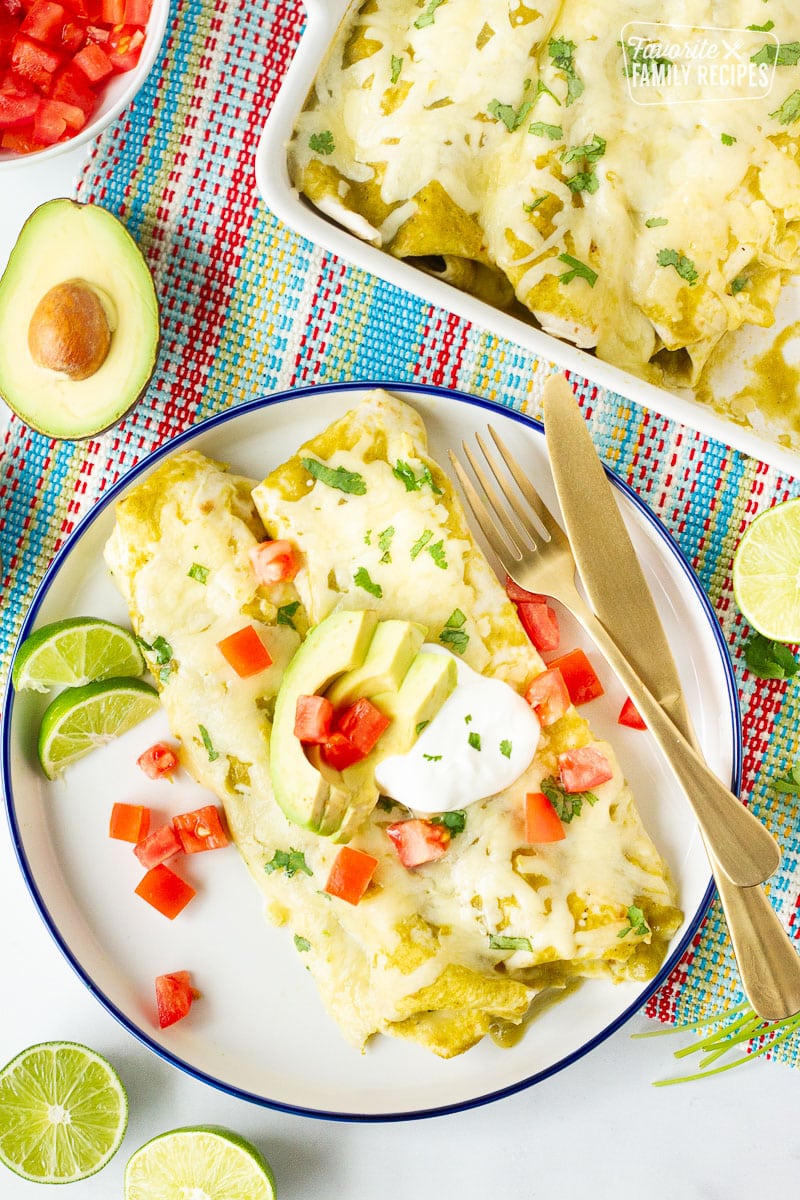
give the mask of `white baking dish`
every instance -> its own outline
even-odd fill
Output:
[[[785,425],[770,425],[761,418],[758,429],[736,422],[696,399],[690,389],[674,391],[652,385],[441,281],[364,242],[323,215],[300,196],[289,180],[286,149],[296,120],[331,41],[352,0],[305,0],[308,18],[302,40],[265,125],[256,155],[256,180],[260,192],[269,208],[286,224],[315,243],[383,279],[527,349],[541,359],[570,370],[653,411],[687,425],[793,475],[800,474],[800,433],[792,430],[790,413]],[[734,396],[747,380],[746,359],[768,349],[782,329],[800,320],[800,286],[796,282],[784,291],[775,323],[769,331],[748,327],[729,337],[722,383],[715,374],[715,384],[724,396]],[[800,394],[797,415],[800,419]]]

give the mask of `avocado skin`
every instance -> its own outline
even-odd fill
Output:
[[[150,270],[138,246],[124,224],[111,212],[99,206],[62,197],[40,204],[25,221],[0,280],[0,397],[27,426],[49,438],[78,442],[93,437],[116,425],[142,398],[156,369],[161,345],[161,318],[159,302]],[[30,399],[42,382],[42,376],[23,378],[28,364],[33,362],[25,338],[17,328],[11,335],[8,319],[21,307],[32,313],[44,293],[52,286],[77,275],[73,266],[59,274],[59,250],[57,245],[40,249],[39,242],[47,238],[49,223],[57,225],[59,221],[68,223],[70,245],[87,231],[85,227],[99,221],[105,238],[112,238],[119,251],[119,262],[128,265],[127,275],[135,277],[137,295],[148,330],[135,370],[128,363],[115,388],[110,372],[103,380],[103,388],[116,398],[90,422],[71,417],[52,424]],[[39,260],[46,259],[52,264],[48,282],[34,298],[25,293],[26,265],[34,253]],[[107,291],[116,308],[119,327],[114,336],[124,337],[123,326],[128,324],[125,304],[119,304],[120,294],[106,276],[100,290]],[[15,361],[21,365],[21,371],[9,372],[9,364]],[[61,376],[54,373],[55,387],[62,386]],[[75,388],[88,381],[70,381]],[[97,281],[89,277],[86,282],[93,284]]]

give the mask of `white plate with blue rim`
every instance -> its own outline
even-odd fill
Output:
[[[133,893],[142,873],[130,846],[108,838],[108,821],[114,801],[147,804],[164,818],[215,800],[182,772],[169,789],[146,779],[135,764],[139,753],[170,732],[161,713],[77,763],[56,781],[45,780],[37,763],[35,730],[48,697],[8,690],[3,709],[2,740],[4,795],[15,850],[34,903],[61,950],[95,997],[133,1036],[173,1066],[226,1093],[270,1107],[326,1119],[370,1121],[418,1118],[469,1108],[532,1086],[587,1054],[631,1017],[676,965],[702,919],[713,893],[709,866],[692,813],[648,734],[617,725],[624,695],[611,673],[567,613],[560,612],[563,648],[584,645],[598,669],[606,693],[584,710],[597,734],[614,743],[648,829],[673,871],[685,917],[657,978],[642,984],[590,980],[537,1018],[514,1047],[501,1049],[488,1038],[456,1059],[445,1061],[406,1041],[376,1037],[362,1054],[344,1042],[322,1004],[290,934],[264,921],[261,896],[233,848],[188,859],[181,871],[199,894],[175,921],[168,921]],[[296,390],[261,398],[222,412],[170,441],[127,474],[91,509],[57,556],[35,596],[20,636],[47,622],[75,615],[94,615],[129,624],[124,605],[110,578],[101,553],[114,524],[114,503],[167,455],[190,447],[231,465],[232,470],[258,480],[375,386],[385,386],[415,406],[427,424],[432,455],[444,463],[447,451],[492,422],[513,447],[548,505],[558,512],[541,425],[525,416],[462,393],[431,387],[358,382]],[[738,791],[741,767],[741,731],[735,681],[726,645],[711,605],[680,548],[635,493],[612,475],[623,514],[670,640],[704,756],[718,775]],[[202,996],[186,1019],[164,1030],[158,1028],[153,982],[157,974],[188,969]]]

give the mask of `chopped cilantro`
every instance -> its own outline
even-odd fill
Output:
[[[496,934],[489,935],[489,948],[492,949],[532,952],[532,945],[530,939],[523,937],[515,937]]]
[[[760,678],[771,679],[782,679],[794,676],[800,669],[800,665],[787,645],[767,638],[756,631],[745,645],[745,663],[748,670]]]
[[[791,93],[783,103],[779,109],[769,114],[770,116],[779,120],[781,124],[787,125],[792,124],[800,118],[800,88]]]
[[[382,598],[383,594],[381,585],[373,582],[366,568],[360,566],[354,574],[354,583],[367,592],[377,598]]]
[[[528,132],[537,136],[546,137],[554,141],[563,138],[563,128],[559,125],[548,124],[544,122],[534,122],[528,127]]]
[[[524,101],[516,111],[512,105],[502,103],[496,99],[492,99],[487,106],[487,110],[491,115],[504,124],[509,132],[515,131],[521,124],[532,108],[532,102]]]
[[[481,751],[481,735],[474,731],[471,731],[468,736],[468,745],[477,751]]]
[[[331,487],[349,494],[362,495],[366,493],[366,483],[360,474],[348,471],[343,467],[331,468],[315,459],[303,458],[301,463],[313,478]]]
[[[416,558],[433,536],[433,531],[426,528],[411,548],[410,553],[412,560]]]
[[[278,625],[286,625],[295,628],[294,623],[292,619],[300,605],[300,601],[294,601],[279,607],[277,610],[276,620]]]
[[[560,156],[562,161],[566,163],[581,159],[590,164],[596,163],[605,153],[607,141],[595,133],[589,143],[582,145],[565,149]]]
[[[311,943],[303,936],[296,934],[294,936],[294,943],[298,951],[303,952],[308,952],[311,948]]]
[[[632,932],[639,937],[644,937],[650,932],[650,928],[641,909],[632,904],[627,910],[628,926],[622,929],[617,935],[619,939],[626,937],[628,933]]]
[[[429,0],[427,7],[414,22],[414,28],[421,29],[429,26],[434,23],[436,9],[445,1],[443,0]]]
[[[472,721],[472,716],[471,714],[467,714],[464,719],[466,724],[469,725]]]
[[[380,561],[383,563],[391,563],[390,548],[391,542],[395,532],[395,526],[390,526],[380,533],[378,540],[379,547],[383,553]]]
[[[202,584],[206,584],[208,579],[209,572],[208,568],[197,563],[193,563],[186,575],[194,580]]]
[[[540,95],[545,94],[549,95],[555,102],[557,106],[561,107],[561,102],[548,86],[540,79],[537,82],[535,97],[534,102],[538,99]]]
[[[423,753],[423,760],[431,762],[439,762],[442,758],[442,754],[434,755]]]
[[[746,27],[749,31],[764,32],[770,32],[774,27],[774,21],[769,20],[763,25],[752,24]]]
[[[440,539],[439,541],[431,545],[426,546],[426,550],[431,556],[435,565],[441,569],[447,569],[447,562],[443,545],[443,539]]]
[[[200,724],[198,728],[210,762],[216,761],[219,757],[219,753],[214,748],[208,731],[204,725]]]
[[[423,720],[416,725],[415,730],[416,736],[420,735],[430,722],[429,720]]]
[[[503,756],[510,759],[512,751],[512,744],[508,739],[503,739],[500,743],[500,751]]]
[[[747,275],[739,275],[731,281],[731,291],[733,295],[736,295],[744,289],[750,281]]]
[[[654,228],[664,226],[668,224],[668,219],[661,217],[650,217],[645,222],[645,226],[648,228]]]
[[[599,185],[599,181],[594,171],[590,170],[579,172],[574,176],[566,181],[569,188],[575,193],[585,191],[593,195],[598,189]]]
[[[691,286],[695,285],[699,277],[694,262],[674,249],[664,248],[657,253],[657,264],[662,267],[673,267],[679,276]]]
[[[771,786],[777,792],[796,795],[800,794],[800,761],[797,761],[782,775],[772,781]]]
[[[561,821],[568,824],[575,817],[579,816],[584,802],[592,807],[597,801],[597,796],[590,791],[573,793],[569,793],[552,777],[547,777],[541,781],[540,788],[552,805],[557,815]]]
[[[527,213],[531,213],[537,208],[549,197],[551,193],[545,193],[540,196],[531,202],[523,204],[523,210]]]
[[[289,851],[281,850],[276,850],[271,860],[265,864],[265,872],[270,874],[277,870],[285,870],[287,877],[292,878],[299,870],[309,876],[314,874],[306,862],[304,852],[290,847]]]
[[[738,139],[734,136],[726,133],[721,133],[721,141],[723,145],[730,146],[734,145]]]
[[[465,811],[461,810],[454,810],[431,818],[431,823],[441,825],[449,831],[453,835],[463,832],[466,826],[467,815]]]
[[[309,146],[312,151],[327,156],[334,152],[335,146],[333,135],[330,130],[326,130],[319,133],[312,134],[309,139]]]
[[[634,65],[639,67],[638,77],[644,82],[648,82],[652,71],[658,81],[659,75],[657,68],[667,69],[673,65],[673,61],[667,57],[649,52],[650,47],[655,48],[655,43],[650,43],[633,45],[629,42],[626,47],[623,43],[618,43],[623,49],[623,72],[628,79],[634,74],[633,69]]]
[[[777,44],[771,42],[765,44],[760,51],[752,55],[750,61],[758,65],[796,66],[800,60],[800,42]]]
[[[593,288],[598,278],[598,274],[587,265],[571,255],[563,252],[557,259],[572,268],[559,276],[560,281],[567,284],[577,277],[583,278]]]
[[[157,636],[151,645],[140,637],[135,638],[140,648],[154,655],[156,666],[160,669],[155,673],[162,686],[167,683],[174,667],[172,646],[161,636]]]
[[[418,476],[409,464],[401,460],[397,460],[396,464],[392,469],[394,475],[403,482],[407,492],[417,491],[427,484],[435,494],[439,495],[443,494],[441,488],[437,486],[433,478],[430,467],[424,463]]]
[[[403,64],[403,58],[393,55],[391,57],[391,82],[393,85],[398,83]]]
[[[450,645],[456,653],[463,654],[469,642],[469,636],[463,628],[466,621],[466,615],[457,607],[451,614],[440,633],[438,640],[444,644]]]
[[[570,40],[563,38],[555,39],[551,38],[548,44],[548,50],[554,66],[563,72],[567,81],[567,91],[565,103],[568,108],[584,92],[584,84],[575,72],[574,63],[574,54],[577,46]]]

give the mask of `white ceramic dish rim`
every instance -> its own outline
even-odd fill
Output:
[[[28,889],[41,918],[62,954],[97,1001],[131,1034],[163,1060],[223,1093],[272,1109],[325,1120],[366,1123],[412,1120],[468,1110],[524,1090],[571,1065],[611,1036],[641,1008],[642,994],[596,1034],[559,1060],[507,1086],[457,1102],[411,1111],[376,1113],[328,1111],[285,1102],[260,1095],[220,1079],[181,1058],[148,1035],[97,986],[59,930],[58,922],[42,896],[27,856],[11,785],[11,731],[15,698],[8,674],[1,725],[3,796],[14,851]],[[254,399],[211,416],[165,443],[114,484],[81,520],[45,574],[23,622],[17,645],[21,644],[34,625],[39,610],[57,578],[61,566],[89,528],[133,483],[162,460],[211,430],[241,416],[291,401],[310,400],[324,394],[360,393],[380,386],[412,396],[443,398],[504,415],[544,436],[542,423],[524,414],[457,390],[421,384],[393,383],[383,380],[325,384],[289,390]],[[742,760],[742,731],[734,673],[726,643],[712,607],[684,553],[667,530],[632,489],[606,467],[606,474],[615,488],[632,503],[688,583],[713,636],[723,670],[733,735],[731,786],[737,793],[741,782]],[[710,878],[694,915],[655,978],[647,982],[647,993],[655,990],[666,980],[696,933],[715,892]]]
[[[302,39],[265,123],[256,153],[255,174],[258,188],[268,208],[287,225],[321,247],[422,299],[453,313],[552,362],[660,414],[778,468],[792,477],[800,473],[800,454],[721,416],[708,406],[649,383],[480,300],[372,246],[326,218],[301,197],[289,179],[286,149],[298,117],[324,56],[345,13],[354,0],[303,0],[308,18]]]
[[[170,0],[154,0],[146,31],[146,39],[139,61],[133,71],[114,77],[110,82],[102,103],[92,120],[72,138],[31,154],[20,155],[0,150],[0,173],[20,169],[43,162],[80,147],[95,138],[125,109],[142,87],[159,53],[164,37],[169,16]]]

